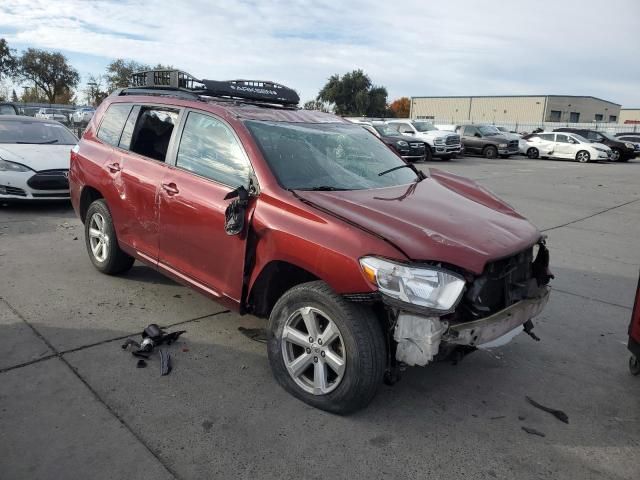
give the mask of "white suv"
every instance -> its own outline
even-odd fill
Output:
[[[441,158],[447,160],[454,157],[462,152],[462,147],[459,134],[438,130],[434,125],[427,121],[421,120],[390,120],[387,123],[397,129],[400,134],[424,141],[429,147],[426,152],[425,160],[429,160],[433,157]]]

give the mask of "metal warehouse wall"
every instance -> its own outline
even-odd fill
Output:
[[[469,120],[479,123],[508,122],[517,122],[538,121],[542,120],[545,104],[545,97],[517,97],[473,97],[471,103],[471,108]]]
[[[452,123],[456,123],[468,119],[470,104],[470,97],[413,97],[411,107],[411,118],[446,119]]]
[[[602,115],[600,121],[609,122],[618,122],[620,117],[620,105],[591,97],[577,97],[549,96],[547,102],[547,107],[545,113],[545,121],[556,121],[565,122],[569,121],[576,122],[592,122],[596,120],[596,115]],[[561,118],[552,119],[551,110],[560,112]],[[579,119],[577,120],[571,118],[571,112],[579,113]],[[616,117],[610,120],[609,116]]]
[[[619,117],[619,123],[631,122],[640,122],[640,108],[636,109],[621,109]]]

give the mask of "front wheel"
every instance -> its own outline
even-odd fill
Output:
[[[576,160],[581,163],[586,163],[590,161],[590,156],[589,152],[585,151],[579,151],[576,155]]]
[[[97,269],[103,273],[111,275],[124,272],[130,269],[134,262],[134,258],[130,256],[120,249],[116,235],[111,215],[107,205],[104,199],[98,199],[89,206],[85,219],[85,240],[88,253],[92,262]]]
[[[483,152],[486,159],[493,159],[497,158],[498,154],[496,147],[492,146],[486,146]]]
[[[527,157],[530,159],[537,159],[539,156],[539,152],[537,148],[532,148],[534,147],[527,149]]]
[[[612,154],[611,161],[617,162],[620,161],[621,157],[621,152],[620,150],[616,148],[612,148]]]
[[[425,153],[424,160],[425,162],[433,160],[432,159],[432,152],[428,145],[425,145]]]
[[[629,369],[631,374],[635,376],[639,375],[640,373],[640,361],[635,355],[631,355],[629,359]]]
[[[386,345],[383,332],[378,320],[372,311],[348,301],[333,292],[328,285],[321,281],[315,281],[294,286],[278,300],[271,313],[269,323],[268,358],[275,378],[286,391],[308,404],[320,409],[339,414],[347,414],[364,407],[372,400],[383,378],[386,360]]]

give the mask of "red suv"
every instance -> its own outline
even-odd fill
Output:
[[[531,319],[542,310],[549,297],[549,255],[539,231],[510,206],[470,180],[433,169],[426,175],[408,164],[367,131],[334,115],[297,109],[297,95],[286,87],[268,82],[190,80],[183,72],[146,72],[140,86],[117,91],[102,103],[72,154],[69,178],[73,207],[85,225],[86,246],[94,267],[106,274],[124,273],[137,260],[239,312],[268,318],[268,356],[275,378],[287,391],[317,408],[344,414],[367,405],[382,381],[394,382],[402,365],[421,365],[508,340],[523,330],[533,336]]]

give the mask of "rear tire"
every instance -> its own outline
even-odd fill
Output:
[[[589,152],[585,151],[578,151],[576,155],[576,161],[580,162],[581,163],[588,163],[590,160],[590,156]]]
[[[488,159],[493,159],[497,158],[498,154],[498,151],[496,147],[492,146],[488,146],[484,148],[483,153],[484,157]]]
[[[348,301],[333,292],[327,284],[321,281],[315,281],[298,285],[290,289],[278,301],[270,314],[268,340],[268,357],[274,377],[287,392],[310,405],[323,410],[339,414],[351,413],[366,406],[374,397],[383,379],[386,361],[386,343],[381,326],[373,312],[366,308]],[[329,341],[329,331],[334,331],[333,339]]]
[[[88,253],[92,262],[96,268],[103,273],[112,275],[124,272],[131,268],[135,259],[120,249],[109,209],[104,199],[97,199],[88,208],[84,223],[85,229],[85,241]]]
[[[527,150],[527,157],[530,159],[535,159],[539,158],[539,152],[537,148],[532,147]]]

